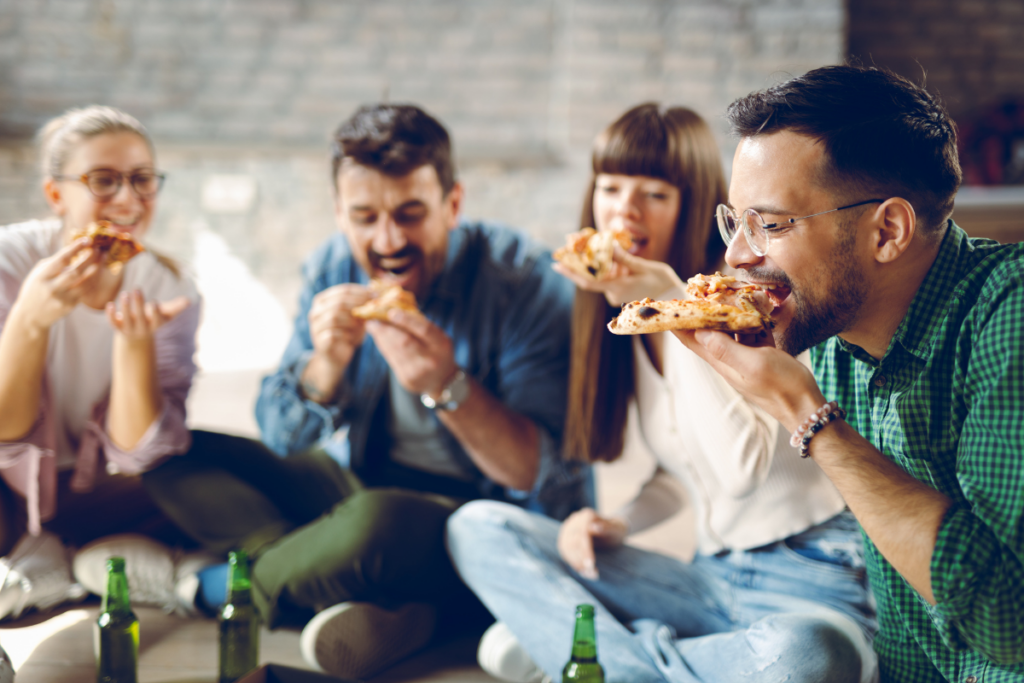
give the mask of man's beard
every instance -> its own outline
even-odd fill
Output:
[[[775,339],[777,347],[794,356],[842,332],[856,319],[866,294],[865,275],[857,267],[853,254],[855,233],[851,230],[834,248],[828,259],[827,267],[820,270],[817,277],[802,290],[793,287],[791,280],[783,271],[758,268],[747,269],[754,280],[781,283],[790,288],[795,310],[792,320],[786,328],[776,333]]]

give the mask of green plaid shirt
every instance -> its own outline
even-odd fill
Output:
[[[1024,244],[1002,245],[988,240],[970,239],[951,220],[937,257],[880,363],[858,347],[834,337],[812,350],[813,368],[823,394],[846,408],[850,424],[884,454],[916,478],[952,498],[952,505],[942,523],[931,561],[932,586],[937,605],[929,607],[865,537],[869,575],[878,606],[880,628],[875,641],[883,682],[918,683],[945,681],[989,683],[1024,682]]]

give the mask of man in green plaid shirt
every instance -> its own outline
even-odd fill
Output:
[[[1024,681],[1024,247],[970,238],[949,219],[961,177],[954,128],[943,108],[919,87],[882,69],[839,66],[822,68],[733,102],[727,115],[740,140],[734,161],[729,205],[718,208],[719,227],[728,245],[727,262],[750,280],[772,287],[774,334],[734,338],[719,332],[677,333],[681,340],[791,431],[802,425],[828,400],[836,400],[848,415],[824,424],[804,440],[810,456],[835,483],[862,526],[880,626],[875,642],[881,681],[985,683]],[[792,356],[811,347],[814,376]]]

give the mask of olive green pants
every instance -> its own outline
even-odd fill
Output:
[[[252,570],[254,599],[267,625],[276,626],[292,607],[302,613],[350,600],[368,601],[386,605],[415,601],[443,603],[468,591],[457,577],[444,548],[445,520],[463,501],[443,496],[394,488],[368,488],[319,448],[281,459],[256,440],[195,430],[190,452],[174,457],[142,477],[147,491],[166,515],[209,550],[220,554],[241,547],[254,559]]]

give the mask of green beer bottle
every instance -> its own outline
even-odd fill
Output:
[[[219,641],[220,645],[219,668],[219,683],[232,683],[257,667],[259,650],[259,630],[260,620],[252,601],[249,561],[245,552],[240,550],[229,553],[229,570],[226,602],[219,612]]]
[[[597,660],[596,634],[594,620],[594,607],[589,604],[581,604],[576,607],[576,619],[571,656],[562,673],[562,682],[604,683],[604,670]]]
[[[97,661],[97,683],[137,683],[137,670],[139,639],[139,622],[130,605],[128,581],[125,572],[125,560],[121,557],[112,557],[107,560],[108,577],[107,590],[102,600],[101,611],[94,630]]]

